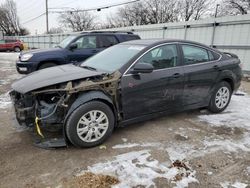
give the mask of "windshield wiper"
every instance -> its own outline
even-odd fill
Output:
[[[86,69],[91,70],[97,71],[97,69],[89,66],[81,66],[81,67]]]
[[[55,48],[63,48],[59,45],[56,45]]]

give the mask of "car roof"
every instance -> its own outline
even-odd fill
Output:
[[[79,34],[82,35],[94,35],[92,34],[97,35],[129,35],[133,36],[138,34],[134,34],[133,32],[121,31],[93,31],[91,32],[83,32]]]
[[[201,46],[210,48],[210,47],[204,44],[203,44],[196,42],[187,40],[177,39],[142,39],[138,40],[133,40],[124,42],[119,45],[139,45],[150,46],[159,45],[159,44],[175,42],[180,43],[187,43]]]

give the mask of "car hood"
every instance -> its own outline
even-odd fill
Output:
[[[12,88],[16,91],[23,94],[45,87],[69,81],[77,80],[100,75],[104,74],[103,72],[99,72],[93,71],[80,67],[71,64],[67,65],[57,66],[37,71],[22,78],[16,81],[12,84]]]
[[[32,53],[32,54],[37,56],[49,54],[54,54],[59,52],[63,52],[65,50],[61,48],[50,48],[48,49],[38,49],[32,50],[25,52],[21,53],[21,55],[24,54],[28,53]]]

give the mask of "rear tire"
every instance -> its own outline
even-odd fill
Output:
[[[20,52],[21,50],[21,48],[19,47],[14,47],[14,52]]]
[[[52,67],[57,65],[58,64],[47,62],[49,63],[43,63],[43,64],[39,66],[38,70],[39,70]]]
[[[208,107],[209,111],[213,112],[214,113],[219,113],[225,110],[229,104],[231,99],[232,93],[232,89],[229,83],[228,83],[224,81],[219,83],[215,86],[215,88],[214,92],[210,100],[209,106]]]
[[[99,145],[105,141],[112,133],[115,125],[115,120],[113,112],[108,105],[102,102],[96,101],[91,101],[84,104],[79,107],[71,114],[66,123],[66,134],[68,138],[72,144],[78,147],[93,147]]]

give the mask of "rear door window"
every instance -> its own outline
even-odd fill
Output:
[[[210,61],[214,59],[213,54],[212,56],[211,51],[209,54],[209,51],[203,48],[195,46],[189,45],[182,45],[181,44],[184,58],[184,64],[186,65],[199,63],[206,62]]]
[[[105,36],[99,36],[99,47],[102,48],[106,48],[112,46],[119,43],[118,42],[118,41],[115,36],[107,35],[103,35]]]

